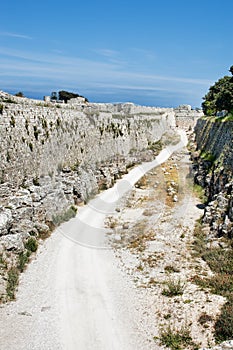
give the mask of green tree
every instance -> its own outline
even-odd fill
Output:
[[[208,92],[203,99],[202,107],[205,114],[211,116],[211,115],[215,115],[219,111],[225,110],[228,112],[232,112],[233,110],[233,77],[228,76],[224,76],[224,77],[219,79],[214,85],[210,87]],[[233,66],[230,67],[230,71],[233,75]]]
[[[20,97],[24,97],[23,91],[22,93],[21,91],[17,93],[16,92],[15,96]]]
[[[66,104],[67,102],[67,101],[73,98],[80,97],[81,97],[85,98],[85,101],[88,102],[88,99],[80,95],[76,93],[66,91],[62,90],[63,91],[59,91],[59,100],[64,100]]]
[[[50,99],[51,97],[51,100],[57,101],[57,92],[52,92],[51,95]]]

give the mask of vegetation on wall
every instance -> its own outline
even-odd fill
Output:
[[[214,85],[210,87],[208,93],[204,96],[202,106],[204,113],[208,116],[213,116],[217,114],[215,113],[222,111],[226,111],[226,113],[233,113],[233,76],[223,76],[225,77],[219,79]],[[231,66],[229,71],[233,74],[233,66]]]

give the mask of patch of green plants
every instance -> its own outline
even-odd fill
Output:
[[[58,214],[59,215],[54,215],[52,219],[53,223],[55,226],[59,226],[62,223],[66,221],[68,221],[72,218],[76,216],[77,210],[77,208],[73,205],[71,205],[70,208],[62,213]]]
[[[185,287],[185,283],[183,282],[179,279],[169,279],[169,280],[165,282],[165,287],[162,291],[162,295],[170,297],[181,295],[183,294]]]
[[[223,122],[233,121],[233,113],[229,114],[225,117],[222,119],[222,123]]]
[[[202,159],[211,163],[214,163],[216,159],[216,157],[212,154],[210,152],[202,151],[200,155],[200,156]]]
[[[214,327],[215,329],[215,337],[218,342],[221,342],[225,340],[232,339],[233,337],[233,296],[230,297],[228,301],[222,308],[221,313],[216,322]]]
[[[227,241],[224,243],[229,243],[226,248],[214,248],[210,249],[206,247],[206,236],[203,232],[201,222],[197,222],[194,232],[195,238],[194,244],[193,246],[197,253],[209,266],[215,274],[211,277],[206,277],[194,276],[196,277],[192,280],[203,289],[209,289],[213,293],[227,298],[227,302],[222,308],[219,316],[214,325],[216,341],[220,342],[226,340],[233,338],[233,252],[232,243]]]
[[[210,266],[211,270],[217,273],[233,275],[233,249],[231,248],[226,248],[224,249],[220,247],[218,248],[214,248],[206,250],[202,255],[203,260],[205,260],[208,264]]]
[[[0,104],[0,113],[2,116],[4,108],[3,104]]]
[[[162,143],[160,139],[159,141],[155,142],[150,142],[149,140],[148,145],[148,149],[153,151],[154,152],[158,154],[162,149]]]
[[[26,249],[30,252],[36,252],[38,247],[38,243],[34,237],[30,237],[26,242],[24,245]]]
[[[205,189],[201,186],[197,184],[194,184],[193,186],[193,190],[196,196],[200,199],[203,204],[207,202],[207,199],[205,195]]]
[[[173,327],[173,329],[170,324],[166,329],[162,329],[160,335],[160,339],[161,345],[163,345],[171,349],[172,350],[179,350],[186,349],[188,345],[189,346],[192,346],[193,349],[198,349],[198,348],[193,342],[190,334],[190,330],[186,327],[182,327],[179,331]]]
[[[22,272],[23,272],[26,266],[29,261],[30,253],[31,252],[27,251],[25,252],[21,252],[18,257],[18,263],[17,267],[21,273]]]
[[[15,299],[15,294],[16,288],[18,284],[19,276],[19,270],[18,272],[17,268],[12,267],[8,272],[7,275],[7,285],[6,290],[8,298],[11,300]]]
[[[215,274],[213,277],[209,278],[202,278],[199,276],[195,276],[193,280],[195,283],[204,289],[209,289],[212,293],[220,295],[226,297],[230,296],[233,292],[233,276],[226,274]]]

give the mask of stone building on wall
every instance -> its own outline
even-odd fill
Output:
[[[66,102],[69,104],[74,105],[80,105],[87,104],[87,102],[85,98],[86,97],[78,96],[80,97],[72,98]]]

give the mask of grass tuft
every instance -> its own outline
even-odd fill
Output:
[[[185,284],[183,281],[182,283],[180,279],[175,280],[169,279],[169,280],[165,282],[166,287],[162,290],[162,295],[164,295],[170,297],[181,295],[183,294],[185,288]]]
[[[187,348],[187,346],[192,345],[194,345],[193,344],[189,329],[186,327],[182,327],[181,330],[177,330],[169,325],[167,328],[162,330],[160,335],[160,339],[161,345],[168,347],[172,350],[179,350]]]

